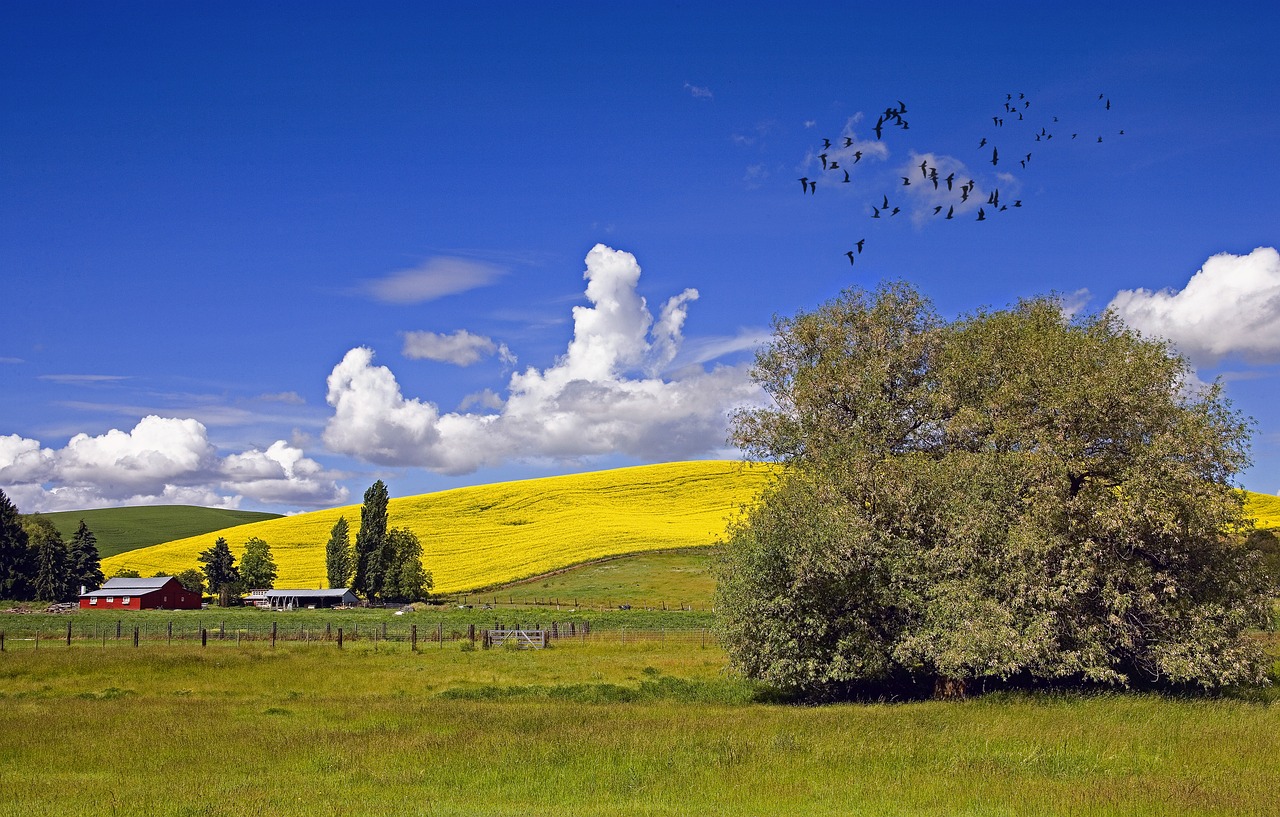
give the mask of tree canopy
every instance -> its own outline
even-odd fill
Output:
[[[209,591],[218,594],[220,606],[227,606],[230,602],[230,597],[239,585],[241,577],[228,543],[224,537],[217,537],[213,546],[198,554],[197,561],[202,564]]]
[[[1269,624],[1269,603],[1257,556],[1239,543],[1249,524],[1231,480],[1247,465],[1248,425],[1230,406],[1219,385],[1197,386],[1188,364],[1163,341],[1141,337],[1108,313],[1068,318],[1057,299],[1039,298],[947,322],[909,285],[892,283],[872,293],[853,289],[813,312],[776,320],[772,342],[758,353],[752,376],[775,400],[772,407],[745,410],[734,416],[733,438],[750,456],[784,463],[780,478],[728,537],[718,583],[719,626],[733,663],[749,675],[814,694],[839,694],[867,683],[909,679],[960,692],[977,679],[1217,686],[1262,680],[1265,662],[1247,632]]]
[[[239,567],[241,583],[247,588],[272,589],[278,574],[277,566],[271,554],[270,544],[258,537],[252,537],[246,543]]]
[[[29,545],[28,536],[17,508],[4,492],[0,489],[0,598],[17,600],[30,598],[36,569],[34,554]]]

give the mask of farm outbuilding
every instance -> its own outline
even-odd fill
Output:
[[[309,590],[303,589],[274,589],[265,591],[266,605],[275,610],[287,610],[303,608],[328,608],[340,606],[352,606],[358,603],[358,598],[351,590],[343,588]]]
[[[200,595],[187,590],[173,577],[162,576],[150,578],[129,578],[119,577],[108,579],[100,589],[81,594],[79,598],[80,609],[138,610],[149,609],[200,609],[202,600]]]

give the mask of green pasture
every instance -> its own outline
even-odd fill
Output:
[[[634,608],[676,608],[709,609],[715,591],[715,579],[710,569],[716,548],[702,547],[669,551],[636,554],[582,565],[552,574],[509,585],[494,591],[471,594],[468,599],[525,603],[558,603],[595,609],[612,608],[627,604]]]
[[[405,645],[291,644],[279,647],[117,646],[8,650],[0,659],[0,815],[131,814],[186,815],[588,815],[1141,815],[1274,814],[1280,771],[1275,761],[1280,707],[1238,699],[1183,699],[1144,695],[991,695],[960,703],[918,702],[801,707],[771,703],[767,691],[726,675],[720,648],[654,640],[623,643],[607,640],[563,643],[543,651],[432,649],[411,653]]]
[[[176,539],[208,533],[243,524],[277,518],[280,514],[176,505],[172,506],[139,506],[45,513],[41,515],[50,520],[66,541],[71,541],[82,519],[95,535],[100,556],[104,558]]]

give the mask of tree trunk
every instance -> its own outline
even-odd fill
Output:
[[[967,687],[967,680],[960,678],[953,678],[942,676],[938,676],[935,681],[933,698],[940,700],[962,700],[966,697]]]

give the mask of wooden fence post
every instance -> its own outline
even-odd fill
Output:
[[[277,622],[273,621],[271,631],[271,648],[274,649],[276,644],[277,632]]]
[[[5,652],[4,642],[5,644],[5,635],[3,631],[0,631],[0,652]]]
[[[122,622],[118,619],[116,630],[116,639],[119,640],[122,635]]]
[[[337,630],[337,645],[340,650],[343,644],[343,628],[339,627]]]
[[[207,639],[208,633],[207,629],[201,625],[200,630],[201,647],[207,647]]]
[[[66,646],[70,647],[72,638],[72,622],[68,620],[66,628]]]
[[[440,644],[440,648],[443,649],[444,642],[443,633],[443,623],[442,621],[438,623],[437,632],[437,637]]]
[[[331,630],[331,624],[328,622],[326,623],[325,638],[326,641],[331,640],[332,631]]]
[[[170,646],[172,644],[173,624],[171,620],[167,624],[167,641]]]
[[[475,627],[474,623],[469,625],[468,633],[468,637],[470,641],[474,644],[476,637]]]
[[[411,652],[417,652],[417,628],[416,624],[412,624],[410,630],[410,634]]]
[[[133,645],[136,649],[139,645],[139,627],[135,625],[133,629]]]

